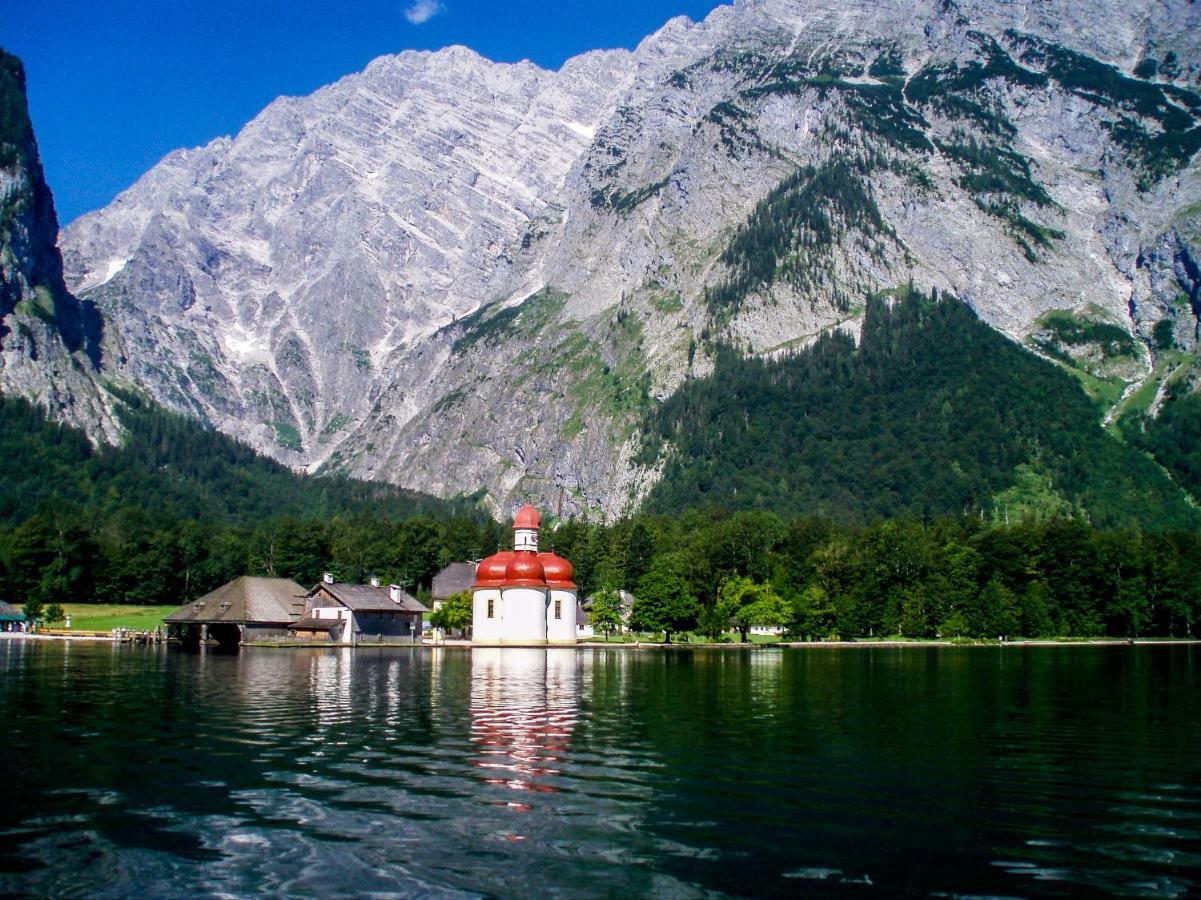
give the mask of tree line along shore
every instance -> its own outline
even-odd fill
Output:
[[[606,524],[575,520],[553,523],[543,538],[551,550],[571,560],[598,636],[628,628],[658,639],[686,633],[715,640],[731,626],[747,635],[757,627],[782,629],[787,640],[958,639],[1194,637],[1201,610],[1201,536],[1190,532],[1101,531],[1072,518],[994,526],[973,517],[930,520],[890,519],[862,525],[805,517],[788,520],[771,512],[694,510],[678,515],[637,515]],[[129,511],[98,521],[39,512],[15,526],[0,526],[0,595],[16,602],[185,603],[242,574],[271,575],[314,584],[328,570],[341,580],[363,582],[372,574],[410,588],[427,604],[431,577],[449,561],[479,558],[506,544],[509,526],[478,517],[419,514],[395,521],[369,512],[271,519],[257,526],[160,520],[146,511]],[[620,590],[634,596],[623,611]]]

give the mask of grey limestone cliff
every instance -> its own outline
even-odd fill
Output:
[[[0,393],[24,397],[43,407],[54,420],[86,428],[98,440],[115,439],[118,430],[99,380],[102,322],[91,303],[81,303],[65,289],[61,259],[57,246],[58,226],[51,193],[45,182],[28,112],[23,67],[18,59],[0,50]]]
[[[802,345],[831,327],[856,331],[866,295],[914,285],[951,290],[990,324],[1076,373],[1113,417],[1160,385],[1195,374],[1201,249],[1201,12],[1188,0],[1118,2],[753,0],[718,9],[700,24],[676,18],[633,51],[591,52],[555,71],[492,63],[463,48],[386,57],[309,97],[277,100],[235,137],[169,156],[108,207],[74,222],[61,236],[69,286],[102,310],[112,332],[105,370],[299,468],[342,471],[446,495],[484,490],[498,509],[526,497],[567,512],[617,513],[635,504],[658,474],[633,465],[642,414],[687,378],[707,371],[718,340],[767,354]]]

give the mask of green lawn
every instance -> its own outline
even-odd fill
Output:
[[[114,628],[122,627],[137,631],[150,631],[162,625],[163,617],[179,607],[176,606],[146,606],[106,604],[68,603],[62,605],[65,614],[71,615],[73,631],[110,631]],[[46,625],[52,628],[62,628],[64,623],[59,622]]]

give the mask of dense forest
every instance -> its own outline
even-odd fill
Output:
[[[621,627],[619,589],[634,593],[629,625],[644,634],[683,633],[713,641],[734,627],[745,635],[753,626],[773,626],[798,639],[957,638],[1196,636],[1201,607],[1201,535],[1191,532],[1099,531],[1076,518],[993,526],[972,517],[938,519],[924,523],[905,517],[858,527],[810,516],[789,521],[769,511],[744,511],[731,514],[710,508],[677,515],[637,515],[606,526],[566,521],[544,535],[544,542],[575,563],[575,579],[589,603],[591,621],[599,635]],[[470,604],[464,604],[465,624],[470,622]]]
[[[860,346],[838,334],[777,360],[745,359],[722,349],[712,377],[691,381],[647,420],[652,451],[674,444],[665,475],[643,512],[606,524],[577,519],[547,523],[542,544],[573,561],[582,596],[634,593],[633,624],[648,632],[720,634],[728,626],[781,625],[797,637],[1115,635],[1193,636],[1201,609],[1201,536],[1195,508],[1144,452],[1153,452],[1186,483],[1196,485],[1195,447],[1176,438],[1183,430],[1147,423],[1123,444],[1097,427],[1095,410],[1070,376],[986,328],[960,302],[910,293],[894,302],[870,301]],[[47,423],[43,413],[21,400],[0,398],[0,597],[11,601],[184,603],[241,574],[277,575],[308,585],[330,570],[341,580],[364,581],[372,573],[422,594],[445,563],[481,557],[510,544],[510,529],[480,513],[475,497],[444,502],[383,485],[297,475],[218,433],[129,394],[118,394],[126,437],[121,447],[93,447],[79,432]],[[1192,416],[1191,398],[1176,398],[1171,415]]]
[[[782,624],[801,637],[1064,635],[1189,635],[1201,615],[1201,534],[1097,529],[1079,517],[996,525],[976,515],[921,520],[905,516],[859,525],[816,516],[789,518],[764,510],[729,512],[710,507],[671,515],[643,513],[605,525],[578,519],[548,524],[542,543],[573,561],[582,596],[624,588],[635,593],[634,623],[648,631],[719,631],[727,625]],[[363,581],[372,573],[422,592],[447,561],[478,558],[510,543],[510,527],[473,512],[471,502],[443,503],[374,484],[300,477],[197,424],[127,397],[127,440],[122,448],[93,449],[78,433],[52,425],[23,401],[0,400],[0,442],[6,459],[0,537],[0,597],[12,600],[183,603],[243,573],[277,575],[311,585],[328,569],[344,580]]]
[[[994,526],[975,516],[919,521],[905,517],[856,526],[814,516],[787,520],[774,512],[707,509],[672,515],[641,514],[606,525],[577,520],[548,524],[541,543],[573,561],[582,597],[624,588],[635,593],[634,625],[648,632],[719,632],[729,626],[784,625],[793,636],[810,638],[931,637],[1194,635],[1201,612],[1201,535],[1194,532],[1101,531],[1076,518]],[[283,515],[255,523],[172,518],[130,501],[107,512],[64,505],[44,506],[18,524],[0,527],[0,596],[15,600],[88,600],[181,603],[245,573],[290,577],[307,586],[329,570],[342,580],[361,581],[373,573],[424,594],[434,573],[451,560],[474,559],[511,543],[510,528],[486,518],[421,512],[397,503],[328,515]]]
[[[690,381],[647,417],[645,463],[665,455],[666,472],[647,500],[648,510],[671,513],[711,505],[731,510],[768,508],[787,516],[818,515],[861,524],[878,517],[972,515],[1000,521],[1056,515],[1080,515],[1099,527],[1196,528],[1201,518],[1180,487],[1144,453],[1102,430],[1095,407],[1072,376],[987,327],[960,301],[906,290],[898,300],[876,297],[868,301],[859,347],[845,333],[828,334],[809,347],[775,359],[747,358],[732,349],[719,349],[713,374]],[[1190,448],[1181,448],[1176,467],[1187,485]]]
[[[498,527],[477,510],[474,500],[442,501],[386,485],[342,479],[302,477],[224,435],[125,393],[119,396],[126,435],[122,446],[94,448],[80,432],[48,423],[42,412],[21,399],[0,398],[0,458],[4,459],[0,495],[0,598],[132,602],[183,602],[245,572],[285,575],[315,582],[336,546],[347,579],[366,575],[353,561],[371,556],[374,573],[411,583],[433,563],[420,562],[434,533],[439,547],[460,558],[495,540]],[[369,545],[385,536],[396,552],[372,553]]]
[[[710,630],[707,622],[785,625],[794,636],[858,638],[901,634],[910,637],[1092,635],[1194,635],[1201,610],[1201,535],[1191,532],[1101,531],[1076,518],[993,526],[969,516],[920,522],[906,517],[859,526],[809,516],[790,521],[767,511],[720,512],[691,510],[681,515],[641,515],[604,527],[569,521],[548,537],[558,552],[573,561],[582,592],[624,587],[634,592],[634,624],[649,630]]]
[[[1186,393],[1187,385],[1177,384],[1168,391],[1158,417],[1151,417],[1142,413],[1125,419],[1122,423],[1126,439],[1133,445],[1149,452],[1189,490],[1193,497],[1201,499],[1201,392]]]

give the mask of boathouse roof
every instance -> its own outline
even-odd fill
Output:
[[[290,579],[242,576],[183,606],[164,618],[164,622],[177,624],[242,623],[285,624],[295,621],[303,614],[305,593],[302,587]]]
[[[24,621],[26,617],[22,609],[12,604],[5,601],[0,601],[0,621]]]

